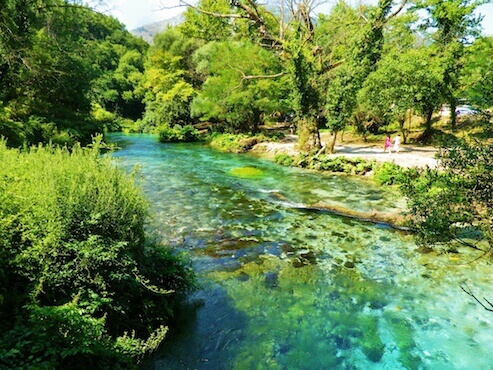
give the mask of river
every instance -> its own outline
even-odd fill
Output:
[[[484,260],[471,264],[463,264],[467,257],[418,253],[412,235],[388,227],[336,215],[310,206],[322,202],[364,212],[392,210],[403,206],[403,202],[392,189],[378,188],[371,181],[344,176],[328,175],[280,166],[253,156],[218,153],[201,144],[161,144],[154,136],[113,134],[109,137],[122,149],[113,154],[117,163],[130,171],[137,166],[141,175],[143,189],[151,204],[152,216],[149,227],[163,243],[188,253],[197,272],[202,288],[190,298],[190,304],[181,309],[177,318],[179,325],[171,331],[163,346],[144,367],[155,369],[486,369],[493,369],[493,313],[486,311],[460,289],[460,284],[466,284],[480,297],[491,295],[492,267]]]

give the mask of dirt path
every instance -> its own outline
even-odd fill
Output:
[[[383,152],[383,144],[379,145],[370,143],[357,144],[349,143],[343,143],[335,146],[336,153],[332,154],[334,156],[357,157],[369,160],[375,160],[381,162],[392,162],[403,167],[427,167],[434,168],[438,165],[435,156],[438,151],[437,148],[411,145],[401,145],[401,149],[399,153],[387,153]],[[286,138],[279,142],[260,143],[253,149],[257,152],[265,153],[268,156],[273,156],[278,153],[284,153],[292,155],[297,154],[297,135],[287,135]],[[325,144],[324,137],[322,137],[323,144]]]

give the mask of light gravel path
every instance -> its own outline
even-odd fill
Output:
[[[357,157],[369,160],[375,160],[381,162],[392,162],[403,167],[425,167],[436,168],[438,163],[436,156],[438,152],[437,148],[412,145],[401,145],[401,149],[399,153],[385,153],[383,150],[383,145],[369,144],[338,143],[335,147],[335,152],[332,156],[342,156],[355,158]],[[254,149],[255,152],[263,153],[268,156],[273,156],[277,153],[285,153],[291,155],[296,155],[298,151],[296,147],[297,140],[297,136],[293,135],[287,135],[283,141],[277,142],[260,143]],[[323,136],[321,141],[325,144]]]
[[[364,146],[359,146],[353,144],[349,145],[336,145],[335,149],[336,151],[335,156],[358,157],[370,160],[373,159],[380,162],[392,162],[403,167],[425,167],[436,168],[438,162],[435,156],[439,150],[431,147],[423,147],[408,145],[401,145],[401,149],[399,153],[385,153],[382,147],[374,145]]]

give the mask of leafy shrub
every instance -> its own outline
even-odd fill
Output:
[[[182,126],[176,125],[172,127],[167,126],[163,126],[158,129],[159,141],[164,142],[194,142],[200,140],[200,133],[191,125]]]
[[[114,112],[110,112],[105,109],[99,104],[93,102],[91,109],[91,117],[99,126],[104,127],[107,131],[112,132],[121,131],[121,123],[119,118]]]
[[[360,158],[350,158],[342,156],[334,156],[323,154],[317,154],[306,152],[300,152],[296,158],[284,153],[279,153],[275,155],[274,160],[277,163],[286,166],[296,166],[321,171],[325,171],[350,174],[355,175],[363,175],[373,170],[375,166],[375,161],[371,161]]]
[[[256,144],[267,140],[266,136],[260,135],[255,136],[244,134],[215,133],[210,136],[209,140],[211,147],[222,152],[241,153],[245,152],[249,150]]]
[[[71,149],[38,146],[24,151],[8,149],[4,141],[0,141],[0,274],[0,368],[87,368],[95,366],[111,368],[126,368],[134,366],[139,358],[159,344],[171,319],[175,302],[194,286],[194,278],[186,260],[154,242],[144,231],[148,206],[133,178],[111,164],[111,158],[99,156],[99,142],[95,142],[92,148],[84,149],[77,146]]]
[[[285,138],[285,134],[281,131],[269,131],[267,130],[262,132],[262,135],[266,137],[269,141],[280,141],[280,140]]]
[[[375,167],[374,179],[376,180],[378,184],[383,185],[390,185],[399,183],[404,171],[402,167],[390,162],[384,162]]]
[[[297,167],[307,168],[310,162],[311,158],[310,154],[306,152],[300,152],[298,155],[298,156],[295,163]]]
[[[293,166],[295,159],[291,156],[285,153],[276,153],[274,157],[274,161],[278,164],[285,166]]]

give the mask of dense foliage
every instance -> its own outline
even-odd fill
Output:
[[[227,134],[214,133],[209,138],[209,142],[212,148],[220,151],[234,153],[241,153],[246,152],[253,148],[256,144],[267,141],[272,140],[264,134],[251,135],[243,134]]]
[[[326,126],[334,135],[329,147],[332,152],[338,132],[353,124],[363,136],[368,131],[375,133],[393,124],[407,140],[406,119],[411,113],[422,117],[429,136],[432,131],[433,117],[445,102],[451,106],[451,127],[456,128],[455,108],[461,99],[468,99],[483,108],[489,107],[491,84],[481,85],[479,76],[486,75],[490,65],[487,57],[491,38],[480,37],[479,18],[473,13],[480,3],[472,1],[407,1],[399,8],[389,0],[381,0],[374,6],[364,5],[352,6],[343,0],[335,4],[328,14],[316,14],[315,3],[302,0],[279,3],[276,9],[248,0],[235,2],[202,0],[185,12],[184,22],[157,35],[147,55],[142,79],[136,90],[144,99],[146,113],[136,129],[151,131],[206,122],[212,131],[235,133],[257,133],[262,126],[278,121],[290,123],[297,132],[301,149],[308,151],[321,145],[319,129]]]
[[[493,144],[482,145],[463,141],[454,147],[444,149],[441,161],[442,166],[439,170],[431,169],[409,171],[402,184],[402,190],[409,200],[409,211],[412,225],[419,233],[419,241],[428,245],[455,249],[460,246],[467,246],[488,251],[493,247],[493,183],[492,179],[493,167]]]
[[[191,142],[198,141],[201,139],[199,131],[195,129],[192,125],[187,125],[182,127],[181,125],[176,125],[172,127],[160,127],[158,132],[159,136],[159,141],[164,142]]]
[[[428,135],[432,132],[433,116],[444,103],[449,104],[451,128],[456,129],[455,108],[464,98],[483,109],[491,107],[490,59],[491,37],[480,37],[479,18],[475,12],[481,1],[408,0],[398,7],[389,0],[381,0],[375,5],[352,5],[342,0],[336,3],[327,14],[317,13],[316,3],[304,0],[294,0],[278,4],[275,10],[252,0],[218,1],[202,0],[185,12],[183,23],[156,35],[152,46],[129,34],[119,22],[68,0],[43,0],[37,3],[8,0],[0,12],[0,130],[10,146],[49,141],[72,144],[77,141],[88,141],[93,133],[108,130],[152,131],[161,132],[204,122],[212,131],[235,133],[256,133],[264,126],[277,121],[289,122],[298,134],[300,148],[308,151],[321,145],[319,128],[328,128],[334,135],[328,149],[333,150],[338,133],[352,125],[363,135],[393,126],[392,130],[399,129],[405,142],[407,138],[405,119],[411,113],[422,116]]]
[[[9,146],[51,141],[56,143],[73,145],[77,141],[88,143],[94,133],[101,132],[118,122],[119,117],[137,118],[141,116],[143,106],[140,98],[133,93],[143,70],[143,55],[148,47],[145,42],[130,35],[116,19],[96,13],[88,8],[69,1],[59,0],[24,1],[16,0],[7,0],[1,3],[0,16],[0,134],[6,138]]]
[[[321,171],[325,171],[337,173],[342,173],[354,175],[363,175],[380,168],[374,161],[370,161],[360,158],[347,158],[343,156],[331,156],[323,154],[313,154],[303,152],[296,156],[291,156],[284,153],[279,153],[275,155],[274,159],[276,163],[286,166],[301,167]]]
[[[0,141],[0,303],[0,368],[128,368],[134,366],[143,355],[156,348],[163,339],[177,299],[194,286],[194,280],[185,260],[172,254],[167,248],[157,245],[144,231],[147,214],[147,203],[133,179],[110,163],[110,157],[100,157],[97,144],[87,150],[76,146],[71,150],[38,146],[26,151],[7,149],[5,141]]]

